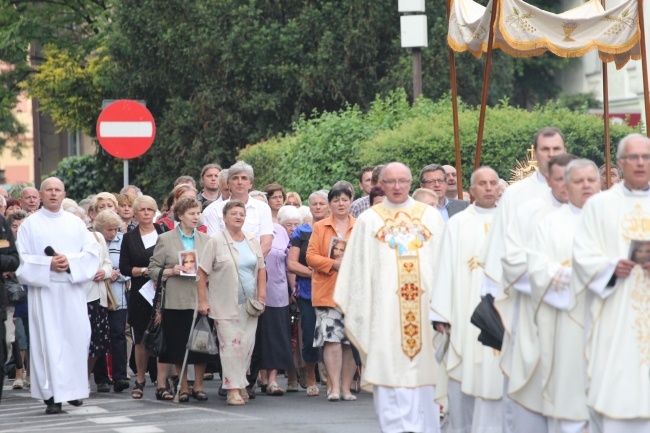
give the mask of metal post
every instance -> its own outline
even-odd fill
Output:
[[[124,178],[123,176],[124,187],[127,187],[129,184],[129,160],[125,159],[124,161],[123,159],[123,166]]]
[[[413,102],[415,103],[419,97],[422,93],[422,61],[421,48],[412,48],[412,58],[413,80]]]

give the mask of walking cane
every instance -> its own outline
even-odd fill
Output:
[[[176,403],[180,403],[179,398],[181,386],[185,371],[186,368],[189,351],[188,345],[186,343],[186,349],[183,362],[182,367],[179,378],[179,383],[176,390],[175,396],[173,402]],[[192,324],[190,332],[188,339],[189,344],[196,322],[197,315],[198,309],[198,303],[197,303],[194,310],[193,315]]]

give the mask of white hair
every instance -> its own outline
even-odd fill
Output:
[[[228,183],[232,177],[242,172],[248,175],[249,179],[252,183],[254,179],[254,174],[253,167],[244,161],[238,161],[228,169]]]
[[[312,215],[309,207],[307,206],[301,206],[298,210],[300,214],[301,218],[300,217],[301,223],[303,223],[308,219],[314,220],[313,219],[313,215]]]
[[[316,191],[309,195],[308,202],[310,205],[312,201],[312,199],[317,198],[323,198],[327,203],[328,199],[328,195],[329,191],[327,190],[320,190]]]
[[[476,177],[479,172],[484,169],[488,169],[491,171],[499,178],[498,175],[494,169],[493,169],[489,166],[481,166],[472,173],[470,177],[470,186],[474,186]]]
[[[565,183],[569,183],[571,179],[571,174],[574,169],[579,169],[584,168],[589,166],[593,167],[598,177],[598,180],[600,180],[600,172],[597,166],[593,161],[586,159],[575,159],[568,164],[565,168],[563,178]]]
[[[631,140],[636,139],[642,139],[645,143],[650,144],[650,139],[644,135],[637,133],[633,133],[629,134],[621,139],[617,147],[617,153],[616,155],[617,159],[621,159],[624,156],[627,145]]]
[[[297,220],[302,223],[302,217],[300,212],[297,207],[291,206],[282,206],[278,211],[277,217],[280,225],[289,220]]]
[[[268,200],[266,195],[267,194],[263,192],[258,190],[254,190],[249,193],[249,196],[254,198],[257,197],[261,197],[263,202],[264,201],[267,205],[268,204]]]
[[[85,210],[81,207],[77,205],[73,205],[63,210],[66,212],[73,213],[71,214],[75,215],[83,220],[85,224],[89,224],[89,219]]]
[[[225,179],[227,180],[228,175],[229,171],[228,169],[222,169],[218,175],[218,180]]]
[[[3,195],[0,195],[0,205],[1,207],[5,207],[6,205],[6,201]]]

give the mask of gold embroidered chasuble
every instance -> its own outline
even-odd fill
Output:
[[[334,300],[344,313],[347,336],[359,350],[364,366],[362,377],[362,387],[370,392],[373,385],[409,388],[435,384],[436,364],[433,351],[433,331],[428,319],[429,304],[433,286],[434,274],[444,223],[438,211],[427,205],[409,199],[405,204],[396,205],[386,201],[361,214],[357,220],[348,243],[335,288]]]
[[[464,211],[456,215],[447,222],[441,248],[444,253],[440,256],[436,270],[434,291],[431,302],[431,310],[450,324],[450,344],[447,356],[440,368],[445,371],[436,388],[437,400],[442,402],[447,393],[443,382],[451,378],[461,383],[461,390],[464,394],[485,399],[500,400],[503,393],[503,376],[499,366],[500,352],[483,345],[478,341],[479,329],[470,323],[470,318],[474,310],[481,300],[481,291],[484,274],[483,270],[477,263],[477,259],[485,245],[486,240],[496,209],[478,209],[473,204]]]
[[[546,416],[565,420],[586,421],[589,416],[586,403],[583,319],[584,315],[584,292],[576,297],[570,293],[571,261],[573,242],[576,226],[580,218],[578,211],[568,205],[542,219],[533,236],[528,255],[528,267],[531,284],[531,295],[533,302],[540,346],[540,363],[539,368],[541,373],[543,402],[542,413]],[[559,309],[544,300],[549,295],[573,299],[570,303],[570,311]]]
[[[617,278],[613,288],[606,287],[611,272],[603,277],[603,270],[612,268],[619,259],[629,257],[630,240],[635,239],[650,240],[650,192],[629,191],[620,182],[610,189],[591,198],[584,207],[581,221],[577,226],[573,252],[573,268],[572,289],[579,294],[586,290],[588,311],[586,315],[588,336],[586,348],[588,387],[587,403],[590,407],[609,418],[621,420],[650,417],[650,276],[637,264],[628,278]]]

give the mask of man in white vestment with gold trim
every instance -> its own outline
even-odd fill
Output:
[[[650,241],[650,139],[640,134],[631,134],[622,139],[617,149],[618,164],[624,172],[624,181],[591,198],[584,207],[581,221],[577,226],[573,252],[573,288],[576,294],[587,292],[586,313],[587,338],[586,347],[588,389],[587,402],[590,412],[590,431],[601,433],[646,433],[650,431],[650,262],[641,260],[637,263],[629,258],[637,258],[630,245],[647,245],[646,241]]]
[[[543,218],[536,228],[528,254],[528,270],[531,286],[531,294],[540,346],[540,360],[538,368],[540,372],[543,402],[542,414],[547,417],[548,433],[583,433],[588,419],[585,382],[586,367],[584,357],[584,292],[575,298],[571,292],[571,277],[572,271],[571,258],[576,226],[579,222],[583,206],[589,198],[600,191],[599,171],[594,162],[584,159],[571,161],[563,172],[569,199],[569,204]]]
[[[483,287],[483,294],[490,293],[497,299],[504,294],[503,280],[503,267],[502,260],[506,254],[506,238],[517,215],[518,209],[541,196],[549,190],[546,178],[548,174],[548,163],[553,156],[565,153],[564,137],[559,129],[552,127],[540,128],[534,139],[534,158],[537,162],[539,171],[524,179],[508,187],[499,201],[492,228],[488,236],[488,243],[479,260],[479,264],[484,265],[485,275]],[[504,396],[502,408],[503,414],[503,433],[511,433],[530,432],[529,427],[534,426],[535,421],[543,417],[515,403],[508,398],[508,385],[510,373],[510,357],[503,353],[501,363],[502,369],[506,377],[504,384]],[[504,350],[511,350],[510,339],[515,336],[506,334],[504,338]],[[527,426],[525,430],[515,429],[515,420]],[[513,321],[503,321],[506,329],[513,326]],[[528,422],[527,417],[533,418]],[[535,344],[533,351],[537,350]]]
[[[484,270],[477,264],[477,258],[484,246],[496,209],[495,205],[500,187],[498,174],[489,167],[481,167],[471,174],[470,191],[475,200],[469,207],[449,220],[446,226],[435,276],[435,285],[432,297],[430,317],[439,333],[449,333],[450,342],[447,354],[440,367],[445,377],[438,382],[436,389],[437,400],[447,396],[449,412],[447,433],[501,433],[501,401],[503,390],[503,376],[499,366],[500,352],[477,341],[481,330],[470,323],[472,313],[480,302]]]
[[[439,433],[439,407],[434,403],[436,372],[436,363],[432,344],[433,330],[428,321],[430,300],[434,284],[434,269],[437,261],[444,224],[439,212],[432,207],[413,200],[408,194],[412,181],[411,171],[404,164],[394,162],[385,166],[379,178],[386,194],[385,200],[360,215],[349,240],[336,283],[334,299],[345,315],[346,335],[359,351],[363,363],[362,388],[374,392],[374,402],[382,433],[411,432]]]

